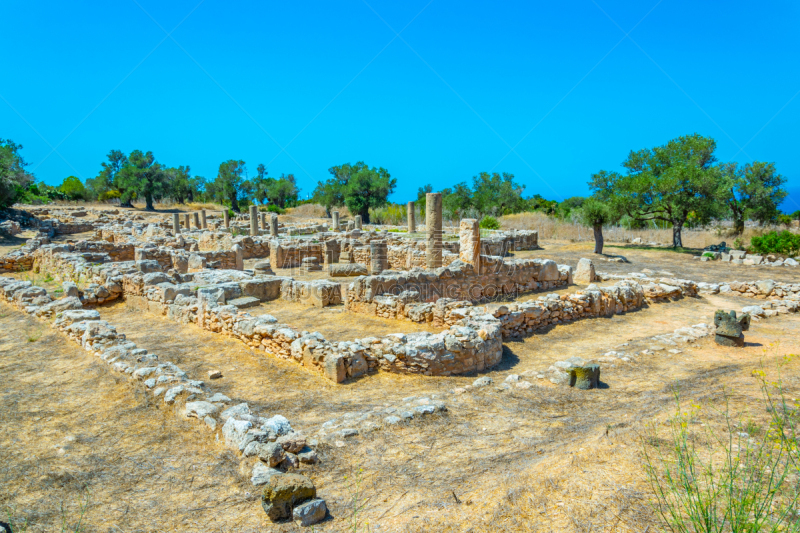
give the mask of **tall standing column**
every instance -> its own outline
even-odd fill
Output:
[[[272,238],[277,238],[278,236],[278,217],[275,213],[271,216],[270,223],[270,234]]]
[[[459,259],[464,262],[472,265],[476,274],[481,274],[480,251],[480,229],[478,220],[474,219],[463,219],[460,223],[459,236],[460,244]]]
[[[258,235],[259,231],[259,227],[257,206],[250,206],[250,235],[254,236]]]
[[[191,229],[190,226],[190,214],[188,213],[187,212],[184,216],[184,224],[186,231],[189,231]]]
[[[388,269],[388,244],[384,241],[370,241],[370,254],[371,274],[375,275],[379,274],[383,271]]]
[[[193,214],[195,228],[198,229],[200,229],[201,228],[200,217],[198,212],[196,210]]]
[[[267,218],[267,214],[268,213],[265,212],[261,213],[261,228],[265,230],[268,228]]]
[[[442,198],[441,193],[426,193],[426,265],[428,270],[433,270],[442,266]]]
[[[332,214],[333,221],[332,224],[333,231],[339,232],[339,212],[337,211],[333,211]]]
[[[223,212],[224,226],[226,229],[230,227],[230,217],[228,209],[224,209]]]
[[[362,219],[361,215],[356,215],[354,218],[354,229],[362,230]]]
[[[202,229],[207,229],[207,214],[205,209],[202,209],[200,213],[201,219]]]
[[[415,217],[415,202],[408,202],[407,207],[407,221],[408,227],[407,229],[409,234],[416,232]]]
[[[180,218],[179,213],[174,213],[173,216],[173,231],[176,235],[181,232],[180,225]]]

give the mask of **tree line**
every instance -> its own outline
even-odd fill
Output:
[[[153,210],[155,202],[167,200],[181,204],[189,202],[214,202],[227,205],[237,213],[243,204],[269,204],[270,208],[279,211],[298,203],[300,190],[293,174],[271,177],[263,164],[258,164],[255,176],[249,177],[245,162],[241,160],[229,160],[221,163],[215,180],[207,180],[201,176],[192,175],[190,165],[169,167],[159,162],[151,151],[134,150],[129,155],[119,150],[110,150],[98,175],[83,182],[75,176],[67,176],[59,186],[51,186],[41,182],[37,183],[32,175],[23,170],[26,164],[19,153],[21,146],[0,139],[0,206],[6,207],[18,201],[29,203],[53,200],[88,201],[105,201],[118,199],[122,207],[132,207],[132,201],[145,202],[145,210]]]
[[[448,218],[499,216],[528,211],[539,211],[552,216],[577,220],[594,228],[598,250],[602,251],[602,229],[604,225],[618,223],[634,228],[652,225],[673,228],[673,246],[681,247],[683,228],[704,225],[713,220],[732,219],[734,233],[741,234],[747,219],[764,224],[788,221],[789,216],[781,214],[778,207],[786,196],[785,177],[778,173],[774,163],[756,161],[745,164],[718,162],[715,139],[694,134],[674,139],[661,146],[631,151],[622,163],[622,171],[599,171],[591,176],[588,185],[592,193],[590,197],[572,197],[560,202],[546,199],[538,194],[524,198],[525,185],[517,182],[513,174],[481,172],[468,183],[464,181],[442,189],[443,209]],[[35,182],[20,154],[21,146],[0,138],[0,208],[31,198],[82,200],[100,200],[119,199],[122,205],[130,206],[132,201],[144,201],[146,209],[152,209],[154,202],[165,199],[177,202],[217,202],[238,211],[244,205],[269,203],[269,209],[278,210],[304,203],[299,198],[300,190],[292,174],[270,177],[264,164],[258,164],[255,176],[249,176],[245,161],[231,159],[220,164],[216,178],[212,180],[192,175],[189,166],[168,167],[158,162],[152,152],[134,151],[127,155],[119,150],[110,150],[97,176],[84,182],[70,175],[57,187]],[[370,222],[370,210],[386,206],[398,183],[384,167],[372,167],[360,161],[329,167],[330,178],[318,182],[309,201],[324,205],[329,215],[332,208],[345,206],[366,223]],[[424,211],[426,193],[435,191],[432,184],[418,188],[416,203]],[[791,216],[800,219],[800,211]]]

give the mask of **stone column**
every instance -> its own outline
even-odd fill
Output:
[[[250,206],[250,236],[257,236],[259,232],[258,213],[257,206]]]
[[[202,229],[207,229],[207,216],[206,211],[204,208],[200,213],[201,219]]]
[[[242,247],[238,243],[232,246],[232,250],[235,255],[235,270],[244,270],[244,260],[243,256],[244,252]]]
[[[198,212],[196,210],[193,214],[195,228],[198,229],[200,229],[201,228],[200,217]]]
[[[188,213],[184,214],[184,224],[186,231],[189,231],[190,229],[190,215],[191,214]]]
[[[261,215],[261,225],[262,229],[266,230],[268,228],[267,217],[267,213],[265,212],[264,211]]]
[[[230,227],[230,217],[229,212],[226,208],[223,212],[224,226],[226,229]]]
[[[433,270],[442,266],[442,198],[441,193],[426,193],[426,264],[427,270]]]
[[[332,214],[333,221],[332,224],[333,231],[339,231],[339,212],[337,211],[333,211]]]
[[[460,229],[459,233],[460,245],[459,259],[464,262],[472,265],[476,274],[481,274],[480,249],[480,229],[478,220],[474,219],[462,219],[460,223]]]
[[[360,230],[362,230],[362,219],[361,215],[356,215],[354,218],[354,228]]]
[[[407,215],[408,233],[412,233],[416,232],[415,217],[415,202],[408,202],[407,207]]]
[[[180,225],[180,217],[178,213],[174,213],[173,216],[173,230],[176,235],[181,232]]]
[[[276,238],[278,237],[278,218],[277,214],[273,214],[271,217],[270,222],[270,233],[271,237]]]
[[[383,271],[388,269],[388,244],[384,241],[371,241],[370,244],[371,274],[376,275]]]

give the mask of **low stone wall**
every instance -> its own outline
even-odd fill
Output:
[[[349,285],[345,299],[345,304],[348,310],[372,315],[376,314],[375,297],[389,294],[398,296],[406,292],[406,300],[424,303],[434,302],[440,298],[447,298],[475,303],[537,290],[547,290],[572,283],[572,268],[566,265],[558,266],[554,261],[537,259],[511,260],[485,256],[481,256],[481,274],[476,273],[473,266],[459,260],[434,272],[416,270],[401,273],[360,277]]]
[[[545,327],[578,319],[619,314],[641,308],[647,303],[679,298],[685,296],[697,296],[697,285],[684,283],[685,289],[676,284],[652,283],[643,285],[631,280],[619,281],[611,287],[599,287],[592,285],[585,289],[572,294],[560,296],[554,294],[534,300],[500,307],[492,314],[500,320],[504,338],[525,336]]]
[[[30,314],[48,320],[49,325],[107,364],[110,369],[131,380],[143,382],[144,387],[155,399],[173,407],[172,411],[181,418],[195,418],[209,430],[215,441],[223,441],[232,451],[250,459],[253,475],[250,482],[256,487],[268,483],[271,475],[300,470],[302,465],[318,463],[317,454],[307,443],[302,433],[294,430],[287,419],[280,415],[263,416],[253,410],[245,403],[236,404],[227,396],[214,390],[203,380],[191,378],[188,373],[172,362],[137,346],[113,325],[101,319],[97,310],[84,310],[77,298],[64,298],[48,304],[58,312],[42,313],[39,306],[26,305],[20,296],[30,289],[24,283],[8,277],[0,277],[0,298]],[[264,446],[270,451],[266,454],[261,453],[260,446]]]

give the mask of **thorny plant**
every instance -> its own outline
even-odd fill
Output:
[[[687,409],[682,405],[679,393],[675,393],[677,412],[667,423],[670,430],[666,440],[659,440],[655,426],[643,441],[646,474],[655,495],[654,507],[668,531],[679,533],[709,533],[800,532],[798,508],[800,463],[800,449],[798,445],[798,403],[788,400],[781,381],[768,382],[763,369],[753,373],[761,382],[762,398],[771,420],[760,425],[751,420],[745,423],[735,420],[729,409],[729,398],[726,392],[723,409],[719,410],[709,407],[710,414],[701,417],[702,407],[696,404]],[[722,429],[714,429],[713,423],[704,423],[700,420],[711,421],[715,416],[722,419]]]

